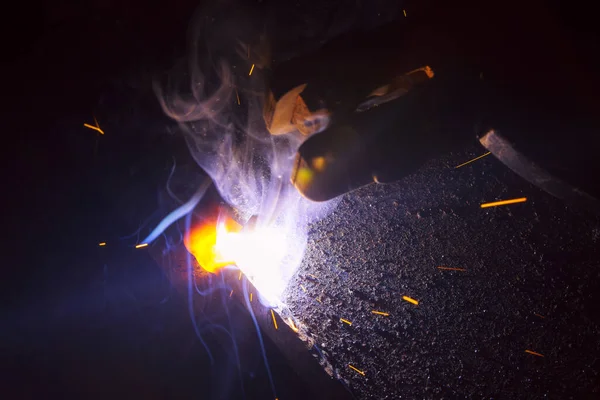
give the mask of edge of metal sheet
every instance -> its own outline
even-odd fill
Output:
[[[498,159],[510,169],[524,179],[543,190],[573,206],[586,209],[595,213],[600,214],[600,201],[587,193],[553,176],[519,152],[514,148],[512,144],[497,131],[493,129],[491,129],[479,139],[480,143]]]

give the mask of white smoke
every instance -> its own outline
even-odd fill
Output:
[[[330,212],[337,202],[315,203],[303,198],[290,182],[295,154],[303,139],[299,132],[274,137],[267,131],[263,117],[263,107],[265,99],[265,72],[271,53],[264,33],[252,25],[254,21],[243,9],[237,9],[232,2],[220,2],[218,6],[201,8],[193,21],[189,39],[190,46],[187,68],[176,68],[170,75],[166,85],[155,87],[163,109],[170,117],[179,122],[191,152],[196,161],[212,179],[224,201],[234,208],[244,222],[256,215],[255,231],[267,233],[254,239],[272,243],[256,243],[255,250],[260,253],[260,259],[244,257],[239,266],[262,294],[262,300],[272,306],[280,305],[280,296],[301,263],[307,240],[307,225]]]

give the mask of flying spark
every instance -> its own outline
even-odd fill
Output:
[[[148,243],[141,243],[143,244],[139,244],[134,247],[137,249],[143,248],[148,246]]]
[[[545,319],[545,316],[541,315],[537,313],[534,313],[534,315],[539,317],[543,319]]]
[[[378,315],[387,316],[385,317],[389,316],[389,313],[385,312],[378,311],[374,310],[372,310],[372,313]]]
[[[237,104],[240,105],[241,103],[240,104],[240,99],[239,94],[237,89],[236,87],[236,92]]]
[[[541,354],[530,350],[525,350],[525,353],[531,354],[539,357],[543,357],[545,356]]]
[[[456,169],[468,164],[469,164],[482,158],[492,153],[490,152],[488,152],[484,154],[468,161],[459,165],[454,167]]]
[[[272,310],[274,309],[270,309],[273,321],[274,326],[277,331],[278,329],[278,327],[274,311]]]
[[[101,246],[106,246],[106,242],[101,242],[97,245],[99,246],[103,247]]]
[[[340,317],[340,321],[344,323],[349,325],[350,327],[352,324],[353,323],[345,319],[341,318]]]
[[[438,266],[437,268],[441,270],[445,270],[458,271],[466,272],[466,269],[460,268],[450,267]]]
[[[420,302],[410,297],[406,296],[402,296],[402,299],[415,305],[418,305],[419,303]]]
[[[403,13],[406,18],[407,16],[406,10],[404,10],[403,8]]]
[[[305,285],[300,284],[300,286],[304,293],[308,292],[307,291],[307,289],[303,286]]]
[[[94,115],[94,119],[96,126],[85,123],[82,125],[85,127],[94,130],[98,132],[102,135],[104,135],[104,133],[102,129],[100,128],[97,120]]]
[[[526,202],[528,198],[522,197],[524,198],[519,198],[508,200],[496,201],[498,202],[485,203],[481,204],[480,208],[486,208],[504,205],[519,203]]]
[[[288,317],[288,320],[290,328],[296,333],[300,332],[299,331],[299,330],[294,323],[291,317]]]
[[[253,300],[253,294],[251,291],[250,296],[250,302],[254,301]]]
[[[256,64],[252,64],[251,68],[248,75],[251,76],[253,72],[255,65]]]
[[[242,271],[241,270],[239,271],[238,280],[241,280],[242,275]]]
[[[229,297],[233,297],[232,296],[234,292],[234,290],[231,290]]]
[[[348,364],[348,367],[353,370],[362,375],[365,376],[365,372],[358,369],[352,365],[350,364]]]

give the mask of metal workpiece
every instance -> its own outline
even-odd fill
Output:
[[[593,392],[597,370],[599,322],[593,311],[599,302],[598,245],[600,238],[600,219],[586,211],[567,206],[563,201],[523,180],[491,155],[484,157],[485,149],[476,146],[427,163],[422,169],[393,184],[370,184],[345,196],[334,214],[312,226],[304,262],[288,288],[285,301],[293,315],[310,329],[314,341],[340,377],[347,380],[358,399],[436,398],[577,398]]]

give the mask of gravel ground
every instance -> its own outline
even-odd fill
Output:
[[[338,376],[349,385],[359,399],[442,398],[540,398],[563,399],[597,398],[600,394],[599,365],[599,325],[600,273],[597,249],[600,236],[600,219],[566,207],[561,201],[530,185],[490,156],[457,169],[453,167],[485,152],[476,146],[431,163],[412,176],[393,184],[370,185],[346,196],[333,214],[312,227],[305,259],[286,296],[291,313],[300,320]],[[527,196],[527,203],[482,209],[481,203]],[[403,299],[403,295],[419,301],[417,306]],[[372,314],[373,310],[385,312],[390,316]],[[364,372],[364,376],[350,368],[349,364]],[[437,267],[458,268],[462,270],[444,270]],[[543,355],[528,354],[526,349]]]

